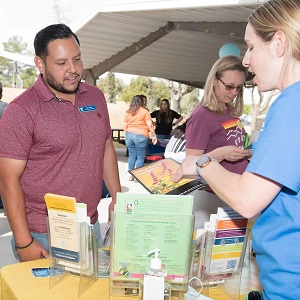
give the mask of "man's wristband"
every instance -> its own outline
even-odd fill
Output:
[[[22,247],[18,246],[15,242],[15,249],[18,250],[24,250],[32,246],[34,242],[34,238],[32,236],[32,239],[30,243],[25,246]]]

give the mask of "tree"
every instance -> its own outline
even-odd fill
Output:
[[[169,90],[171,97],[171,109],[173,109],[175,111],[180,111],[180,100],[182,96],[191,92],[194,88],[194,87],[188,85],[182,84],[177,82],[164,79],[160,79],[162,83],[164,83]]]
[[[108,72],[108,102],[112,103],[116,103],[116,83],[115,85],[116,79],[114,73],[110,72]]]
[[[164,98],[169,98],[170,96],[167,88],[161,83],[150,78],[151,77],[138,76],[136,79],[132,79],[129,85],[123,89],[122,93],[119,98],[128,104],[135,95],[144,94],[147,98],[147,106],[150,111],[152,111],[156,109],[160,102]]]
[[[124,82],[120,79],[115,77],[115,74],[111,72],[108,72],[106,76],[98,79],[97,83],[96,85],[102,90],[105,95],[107,102],[112,103],[116,103],[116,102],[122,91],[125,86]]]
[[[36,70],[35,68],[22,63],[1,57],[0,58],[0,79],[5,87],[6,86],[25,88],[29,87],[36,79]],[[7,42],[3,42],[3,46],[4,50],[8,52],[21,54],[25,55],[28,54],[33,55],[27,49],[27,43],[23,42],[23,38],[19,36],[12,36]]]
[[[52,0],[52,9],[51,19],[57,20],[56,21],[56,23],[66,23],[64,24],[70,23],[69,17],[67,16],[66,12],[70,13],[72,10],[72,6],[67,3],[62,2],[64,1],[56,0]],[[63,3],[66,6],[62,6]]]
[[[0,58],[0,80],[4,86],[11,87],[29,88],[36,80],[37,75],[36,68],[25,64],[1,57]],[[70,23],[67,14],[71,14],[73,5],[72,2],[62,4],[60,0],[52,0],[52,9],[48,15],[49,19],[49,23]],[[3,47],[5,51],[25,55],[34,55],[27,50],[27,43],[23,42],[23,38],[17,35],[10,38],[7,42],[3,42]]]
[[[155,109],[160,107],[160,103],[162,99],[170,99],[170,94],[168,89],[161,81],[155,80],[154,83],[155,92],[155,96],[156,102],[153,102],[153,106],[151,110],[151,111],[155,110]],[[150,110],[150,107],[149,108]]]
[[[264,112],[266,112],[272,99],[275,95],[279,94],[280,90],[273,90],[267,93],[263,93],[259,91],[258,90],[256,86],[251,88],[251,112],[252,118],[251,127],[251,131],[255,129],[257,120],[257,117]]]
[[[200,98],[199,95],[199,89],[196,88],[191,92],[182,96],[180,102],[180,107],[181,107],[180,111],[179,111],[181,115],[186,115],[184,116],[189,117],[191,113],[194,109],[199,103]]]
[[[244,109],[243,113],[247,115],[249,115],[251,112],[252,106],[248,104],[244,104]]]

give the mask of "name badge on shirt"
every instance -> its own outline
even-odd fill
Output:
[[[88,106],[82,106],[78,107],[78,109],[79,111],[84,113],[87,112],[94,111],[96,110],[96,106],[94,105],[90,105]]]

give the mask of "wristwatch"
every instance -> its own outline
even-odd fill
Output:
[[[198,175],[198,176],[202,177],[201,174],[201,169],[207,166],[212,161],[217,161],[217,160],[208,156],[203,155],[203,156],[200,157],[196,162],[196,171]]]

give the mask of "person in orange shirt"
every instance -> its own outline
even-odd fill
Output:
[[[151,138],[154,145],[157,143],[157,139],[153,125],[151,116],[148,110],[144,107],[144,103],[140,96],[137,95],[132,98],[129,109],[126,112],[124,119],[125,127],[124,125],[125,135],[125,142],[128,149],[129,156],[128,163],[128,170],[130,170],[141,167],[143,166],[146,157],[149,137],[149,132],[151,132]],[[131,182],[134,178],[130,175],[129,179]]]

